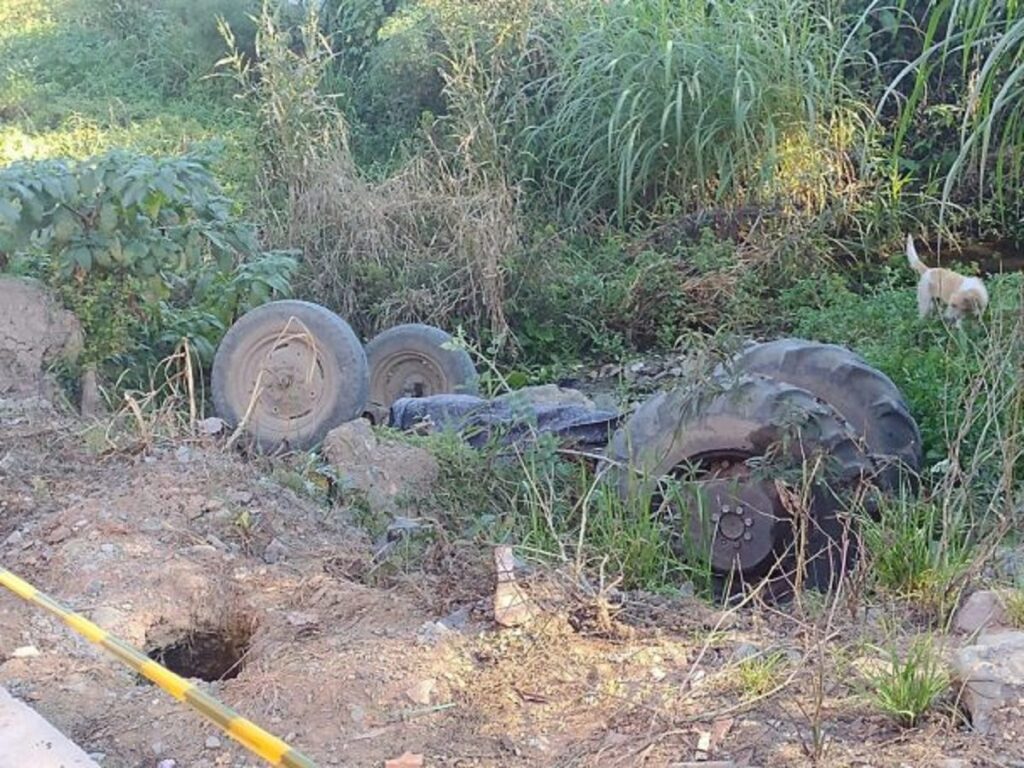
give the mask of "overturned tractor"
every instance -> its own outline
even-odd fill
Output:
[[[384,332],[364,348],[345,321],[325,308],[304,302],[284,301],[265,305],[245,315],[229,331],[217,352],[212,377],[213,401],[220,416],[261,451],[304,449],[316,445],[332,427],[361,416],[401,429],[425,431],[457,430],[474,444],[527,439],[543,431],[602,453],[601,470],[631,502],[653,505],[685,557],[701,559],[722,592],[737,592],[752,584],[766,584],[771,595],[784,595],[803,585],[828,590],[857,557],[856,518],[877,508],[879,495],[914,486],[922,461],[920,433],[903,397],[890,379],[845,348],[795,338],[751,345],[705,379],[654,395],[628,416],[595,408],[585,397],[563,394],[520,397],[512,394],[489,400],[477,396],[477,376],[471,359],[444,331],[424,325],[403,325]]]

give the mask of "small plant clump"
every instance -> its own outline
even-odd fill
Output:
[[[785,670],[786,656],[781,650],[765,654],[759,653],[741,661],[736,669],[737,680],[743,696],[748,699],[755,699],[767,695],[781,684]]]
[[[902,727],[911,728],[918,724],[923,716],[932,709],[939,698],[949,688],[949,677],[929,637],[912,639],[902,654],[894,643],[890,648],[887,661],[883,670],[873,675],[871,681],[871,697],[877,707],[898,722]]]

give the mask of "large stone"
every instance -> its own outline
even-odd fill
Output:
[[[514,408],[520,404],[535,407],[580,406],[593,409],[595,405],[587,396],[575,389],[560,387],[554,384],[531,386],[512,391],[495,398],[495,402],[507,403]]]
[[[998,593],[993,590],[980,590],[971,594],[958,610],[954,619],[953,626],[956,631],[967,633],[974,633],[985,629],[1007,625],[1007,616],[1003,603]]]
[[[436,459],[426,450],[393,440],[378,438],[367,420],[359,419],[339,426],[327,434],[323,444],[323,453],[348,487],[365,493],[371,506],[378,509],[391,511],[397,507],[400,497],[415,498],[428,494],[440,473]]]
[[[29,397],[44,394],[46,382],[45,372],[52,363],[63,358],[73,359],[81,349],[82,335],[80,326],[73,314],[63,309],[58,300],[39,282],[24,278],[0,277],[0,397]]]
[[[962,700],[970,716],[974,728],[982,734],[1004,729],[1007,724],[1021,719],[1020,703],[1024,693],[1024,632],[1016,631],[983,632],[974,643],[959,650],[953,656],[953,669],[955,678],[962,686]]]

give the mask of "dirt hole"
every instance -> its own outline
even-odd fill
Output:
[[[149,650],[146,655],[184,678],[196,678],[206,681],[218,681],[236,678],[244,667],[254,628],[252,622],[236,622],[226,626],[214,627],[207,626],[189,629],[170,641]]]

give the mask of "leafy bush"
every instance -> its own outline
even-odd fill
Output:
[[[6,254],[12,270],[39,276],[58,290],[68,307],[79,315],[86,337],[84,365],[101,365],[115,360],[124,367],[152,364],[184,337],[208,360],[221,335],[239,312],[287,292],[295,260],[283,253],[260,253],[253,228],[233,218],[232,207],[209,172],[209,158],[194,156],[175,159],[160,159],[117,152],[82,162],[59,160],[17,163],[0,170],[0,253]]]

